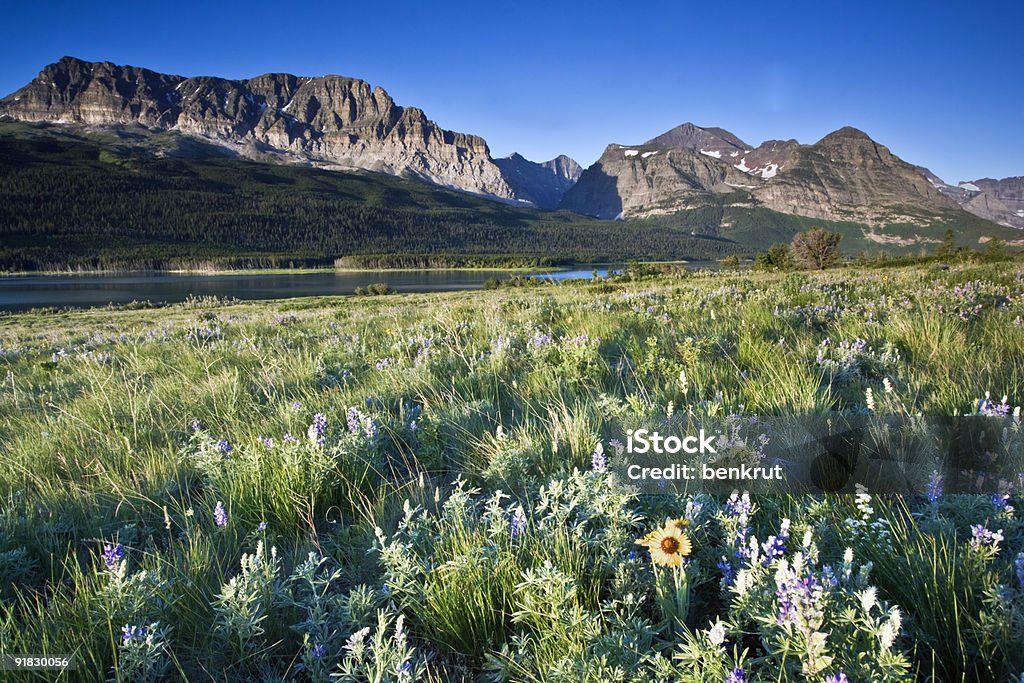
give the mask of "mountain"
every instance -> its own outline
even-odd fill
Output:
[[[568,156],[562,155],[543,163],[533,162],[516,153],[504,158],[495,159],[495,163],[501,170],[506,181],[512,189],[516,197],[530,202],[536,206],[546,209],[557,209],[565,192],[571,188],[579,178],[583,170],[577,162]]]
[[[957,185],[949,185],[926,168],[918,168],[938,191],[957,202],[965,210],[975,215],[1003,226],[1018,229],[1024,229],[1024,177],[1013,177],[997,180],[988,178],[962,182]]]
[[[306,163],[329,168],[370,170],[395,175],[408,175],[446,186],[502,200],[518,199],[490,155],[486,142],[477,136],[442,129],[416,107],[399,107],[381,87],[373,88],[363,80],[341,76],[303,77],[277,73],[241,80],[167,75],[135,67],[65,58],[44,68],[32,82],[0,101],[0,115],[23,121],[74,123],[109,126],[136,126],[165,131],[171,130],[217,142],[240,155],[265,160]]]
[[[699,151],[703,150],[712,155],[717,152],[719,156],[735,157],[744,152],[749,151],[751,147],[731,133],[723,129],[714,127],[707,128],[698,126],[692,123],[684,123],[648,141],[643,145],[658,148],[685,148]]]
[[[938,190],[918,168],[906,163],[859,130],[847,127],[833,132],[811,146],[792,141],[767,141],[753,149],[727,130],[684,124],[638,146],[610,145],[564,197],[562,208],[601,218],[652,216],[700,207],[713,198],[733,207],[763,207],[781,213],[833,221],[851,221],[873,226],[896,224],[929,225],[949,213],[962,213],[959,204]]]

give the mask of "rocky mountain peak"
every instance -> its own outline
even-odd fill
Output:
[[[736,136],[728,131],[715,127],[702,127],[689,122],[680,125],[645,142],[643,146],[649,146],[661,148],[683,148],[687,149],[712,151],[722,153],[741,152],[752,149]]]
[[[561,155],[542,163],[532,162],[518,153],[513,153],[506,157],[495,161],[516,197],[527,201],[541,208],[550,209],[557,209],[560,205],[563,195],[576,183],[583,171],[582,167],[574,160],[566,155]]]
[[[442,129],[417,107],[399,107],[383,89],[354,78],[338,75],[306,77],[274,72],[239,81],[207,76],[189,77],[162,74],[145,69],[66,57],[44,68],[32,82],[0,101],[0,114],[19,120],[83,124],[90,126],[144,126],[150,129],[178,132],[212,140],[240,154],[339,168],[363,169],[399,175],[408,174],[443,185],[504,200],[516,199],[481,137]]]

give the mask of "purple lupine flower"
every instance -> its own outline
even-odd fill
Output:
[[[844,672],[841,671],[836,674],[827,676],[824,681],[824,683],[849,683],[849,679]]]
[[[197,419],[193,419],[190,424],[192,431],[203,431],[204,427],[203,423]]]
[[[282,439],[284,444],[294,444],[298,443],[298,439],[290,434],[291,433],[286,433]]]
[[[214,511],[214,519],[216,526],[221,527],[227,526],[229,520],[228,515],[223,505],[222,501],[217,500]]]
[[[354,407],[350,407],[347,411],[346,416],[348,429],[350,433],[355,433],[360,431],[360,412]]]
[[[377,370],[383,370],[392,365],[394,361],[392,357],[385,357],[380,359],[376,362],[375,366]]]
[[[258,528],[259,531],[266,531],[268,527],[268,523],[265,521],[263,521],[259,523]]]
[[[323,657],[327,652],[327,648],[325,644],[317,644],[312,650],[311,654],[315,659],[319,659]]]
[[[291,410],[296,413],[302,410],[302,404],[300,401],[296,400],[292,402],[291,406]]]
[[[215,443],[215,450],[226,456],[228,454],[234,449],[227,440],[220,440]]]
[[[365,418],[364,430],[368,438],[372,440],[376,438],[378,434],[378,427],[377,423],[374,418],[370,417]]]
[[[412,670],[412,663],[409,661],[407,661],[396,667],[395,673],[400,677],[410,677]]]
[[[322,446],[326,441],[326,433],[328,425],[327,419],[324,413],[315,414],[313,422],[307,430],[307,434],[312,444]]]
[[[510,525],[510,535],[513,539],[521,535],[525,530],[527,521],[523,506],[518,506],[511,516]]]
[[[778,623],[782,626],[794,625],[803,630],[816,631],[816,623],[820,621],[823,615],[822,608],[823,588],[811,574],[804,578],[794,575],[780,581],[777,586],[776,596],[779,602]]]
[[[1022,590],[1024,590],[1024,551],[1020,552],[1015,559],[1015,567],[1018,579]]]
[[[932,472],[927,483],[925,492],[927,499],[930,503],[934,503],[942,497],[943,493],[943,479],[937,470]]]
[[[839,581],[831,565],[824,565],[821,570],[822,578],[822,582],[826,589],[831,590],[838,586]]]
[[[624,445],[621,440],[617,439],[611,439],[610,444],[617,455],[621,455],[624,451]]]
[[[769,566],[776,560],[780,558],[785,554],[786,548],[786,537],[773,535],[768,537],[762,545],[762,562],[765,566]]]
[[[969,544],[973,550],[980,550],[984,548],[988,548],[994,551],[998,551],[998,545],[1004,538],[1001,528],[994,532],[990,530],[982,524],[974,524],[971,527],[972,538]]]
[[[733,491],[726,503],[726,511],[730,516],[737,517],[743,514],[749,514],[752,510],[752,505],[748,493],[744,492],[741,496],[737,491]]]
[[[122,645],[128,645],[134,640],[140,640],[146,637],[147,632],[145,628],[133,625],[125,624],[122,628]]]
[[[1005,511],[1009,506],[1009,495],[1004,493],[992,493],[991,500],[992,504],[1000,511]]]
[[[744,669],[736,667],[728,674],[725,680],[725,683],[747,683]]]
[[[720,560],[717,562],[716,567],[722,572],[723,576],[722,583],[724,587],[730,587],[735,579],[735,571],[732,565],[726,556],[722,556]]]
[[[603,471],[607,466],[607,457],[605,453],[604,448],[601,442],[599,441],[592,454],[592,469],[595,471]]]
[[[125,550],[121,543],[115,544],[104,544],[102,556],[105,565],[108,570],[114,570],[125,555]]]
[[[551,343],[553,338],[550,333],[544,334],[537,332],[532,337],[529,342],[532,348],[537,349],[543,348]]]

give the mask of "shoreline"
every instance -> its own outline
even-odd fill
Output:
[[[0,278],[37,277],[55,277],[137,275],[201,275],[208,276],[253,275],[300,275],[322,273],[368,273],[437,272],[487,272],[534,273],[561,272],[579,270],[595,270],[624,267],[622,262],[615,263],[581,263],[548,267],[538,266],[520,266],[506,267],[494,266],[454,267],[394,268],[327,267],[299,268],[251,268],[209,270],[205,269],[119,269],[22,271],[0,272]],[[665,261],[636,261],[644,265],[684,265],[704,263],[699,260],[667,260]]]

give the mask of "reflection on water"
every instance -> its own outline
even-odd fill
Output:
[[[427,292],[461,290],[479,288],[490,278],[507,279],[511,271],[499,270],[407,270],[403,271],[345,271],[290,274],[246,273],[223,275],[151,273],[0,277],[0,310],[24,310],[40,307],[87,307],[143,301],[173,303],[200,296],[232,297],[244,300],[277,299],[307,296],[352,294],[356,288],[384,282],[397,292]],[[558,280],[590,278],[594,270],[562,270],[534,274],[538,277]],[[601,277],[607,276],[607,267],[596,270]]]

